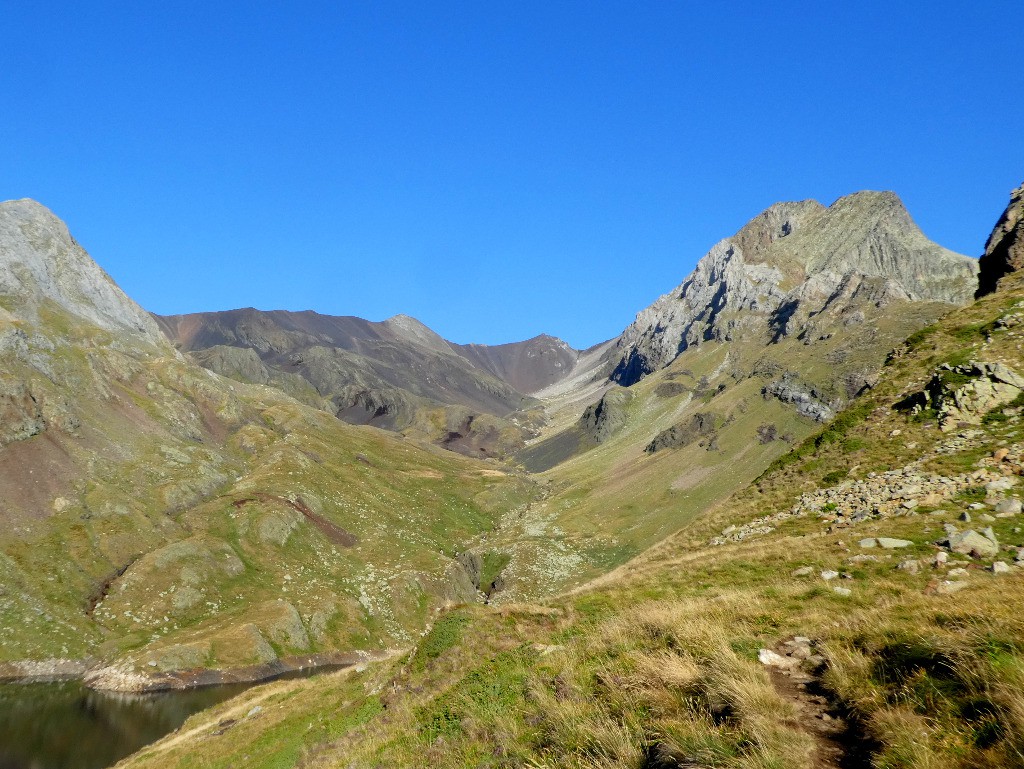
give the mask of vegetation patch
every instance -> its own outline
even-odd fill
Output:
[[[469,617],[458,611],[444,614],[436,620],[430,630],[421,640],[417,647],[412,663],[413,669],[420,670],[431,661],[439,657],[458,644],[461,638],[463,629],[469,622]]]

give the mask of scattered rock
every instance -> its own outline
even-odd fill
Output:
[[[875,538],[865,538],[860,540],[859,545],[862,548],[874,548],[878,543]]]
[[[803,577],[810,576],[814,573],[814,568],[810,566],[805,566],[795,569],[791,574],[791,576],[796,577]]]
[[[908,540],[884,537],[877,538],[878,545],[884,549],[899,549],[911,546],[914,542]]]
[[[832,570],[823,570],[819,576],[827,581],[832,580],[839,577],[839,572]]]
[[[995,561],[991,566],[991,571],[996,574],[1002,574],[1009,573],[1011,569],[1009,565],[1002,561]]]
[[[846,597],[852,595],[852,590],[848,588],[842,587],[833,587],[833,592],[841,596]]]
[[[801,660],[796,658],[783,656],[772,650],[763,648],[759,650],[758,658],[761,663],[766,666],[786,670],[793,670],[800,666]]]
[[[908,559],[898,564],[897,569],[904,571],[910,574],[917,574],[920,568],[920,564],[918,560],[912,559]]]

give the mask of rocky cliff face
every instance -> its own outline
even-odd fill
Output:
[[[984,254],[980,260],[979,284],[976,296],[980,297],[995,291],[999,279],[1024,267],[1024,183],[1012,192],[1010,202],[997,223],[987,241]]]
[[[667,365],[683,351],[707,341],[729,341],[739,336],[763,338],[766,343],[793,336],[812,342],[831,333],[831,329],[857,323],[859,310],[866,305],[880,306],[899,300],[963,303],[971,299],[976,281],[977,262],[931,243],[915,225],[898,197],[888,192],[860,192],[840,199],[827,208],[813,201],[775,204],[750,222],[734,236],[717,243],[679,287],[642,311],[616,344],[612,379],[626,386]]]
[[[6,309],[35,319],[43,302],[50,300],[65,310],[102,328],[117,333],[127,332],[152,344],[165,345],[164,340],[152,318],[124,293],[75,241],[64,223],[45,207],[32,200],[17,200],[0,203],[0,294]]]

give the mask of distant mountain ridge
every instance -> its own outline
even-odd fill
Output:
[[[328,316],[313,312],[265,311],[248,308],[230,311],[153,317],[174,345],[194,356],[199,363],[223,375],[248,382],[275,386],[307,403],[329,410],[344,421],[419,435],[461,452],[492,457],[519,448],[533,429],[521,419],[507,421],[509,415],[530,410],[539,403],[529,394],[562,378],[572,367],[579,353],[560,340],[546,336],[507,345],[458,345],[447,341],[414,318],[400,314],[379,323],[349,316]]]
[[[688,349],[712,341],[726,342],[741,337],[765,346],[792,337],[809,344],[864,320],[867,308],[903,302],[962,304],[971,298],[977,285],[978,262],[928,241],[895,193],[864,191],[842,197],[827,207],[813,200],[776,203],[751,220],[734,235],[717,243],[678,287],[642,311],[619,337],[583,352],[548,334],[505,345],[454,344],[412,317],[401,315],[379,322],[307,312],[240,310],[156,318],[169,339],[210,369],[233,378],[276,386],[313,405],[323,405],[345,421],[418,434],[455,449],[492,457],[514,451],[533,438],[545,422],[534,394],[598,392],[610,382],[627,387],[668,365]],[[829,407],[814,406],[822,414],[832,413]],[[432,410],[446,416],[424,418]]]

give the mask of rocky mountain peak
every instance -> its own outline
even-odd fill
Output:
[[[417,319],[405,314],[397,314],[383,321],[383,325],[399,337],[441,353],[453,353],[450,344],[434,331]]]
[[[797,232],[815,214],[826,208],[815,200],[806,200],[797,202],[780,202],[774,204],[746,224],[732,239],[744,253],[750,255],[750,260],[754,261],[776,241]]]
[[[735,235],[719,242],[699,261],[692,274],[679,286],[639,314],[616,343],[617,359],[611,377],[625,386],[670,363],[684,350],[710,340],[727,341],[738,335],[761,335],[768,342],[781,337],[819,332],[818,326],[841,318],[849,319],[859,304],[879,306],[900,300],[966,303],[974,292],[978,263],[941,247],[925,238],[895,193],[867,191],[844,196],[827,208],[812,200],[775,204],[750,221]]]
[[[1012,192],[1009,204],[997,222],[986,243],[985,252],[980,261],[979,287],[977,293],[978,297],[994,292],[999,279],[1024,267],[1024,183]]]
[[[166,344],[164,339],[153,319],[121,290],[72,237],[66,225],[47,208],[32,200],[23,199],[0,203],[0,296],[8,298],[16,305],[17,314],[23,317],[37,317],[40,303],[48,299],[71,313],[115,333],[127,332],[152,344]]]

